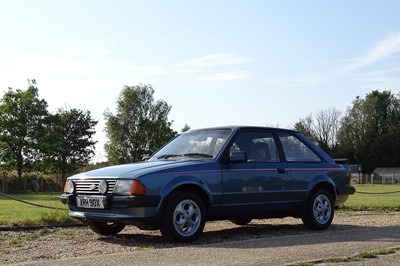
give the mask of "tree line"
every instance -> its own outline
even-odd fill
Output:
[[[95,153],[95,142],[93,139],[97,122],[92,117],[90,111],[74,108],[66,109],[60,108],[54,113],[48,112],[48,104],[44,99],[40,99],[35,80],[29,80],[27,90],[9,88],[0,101],[0,171],[16,171],[19,178],[25,172],[38,171],[42,173],[57,173],[64,181],[67,176],[87,167],[88,163]],[[373,91],[364,98],[357,97],[344,114],[336,108],[324,109],[299,120],[293,127],[309,137],[332,156],[338,158],[348,158],[350,163],[363,165],[364,172],[370,173],[378,166],[399,166],[400,136],[398,131],[400,122],[400,98],[389,91]],[[154,90],[151,85],[140,84],[136,86],[125,86],[121,91],[117,100],[115,114],[108,109],[104,113],[106,124],[105,132],[108,138],[104,148],[107,154],[108,164],[114,165],[141,161],[145,157],[153,153],[178,134],[171,127],[173,121],[169,121],[168,117],[171,107],[163,100],[154,100]],[[186,123],[181,132],[191,129]]]
[[[40,99],[35,80],[29,80],[27,90],[9,88],[4,94],[0,102],[0,171],[16,171],[17,177],[21,179],[22,174],[36,171],[42,173],[54,173],[60,176],[62,184],[67,176],[75,173],[79,170],[87,168],[88,163],[95,153],[95,142],[93,138],[96,132],[95,127],[98,122],[92,118],[90,111],[74,108],[66,109],[60,108],[54,113],[48,112],[48,104],[44,99]],[[126,86],[121,92],[117,102],[117,111],[115,115],[107,109],[104,113],[106,121],[106,133],[109,140],[105,146],[109,164],[118,164],[141,161],[145,155],[150,155],[177,134],[171,127],[171,123],[167,118],[171,108],[164,100],[154,101],[154,89],[149,85],[130,86]],[[102,162],[98,167],[106,165]]]
[[[366,94],[365,98],[357,97],[344,113],[334,107],[319,111],[304,118],[295,123],[294,128],[304,133],[334,158],[346,158],[350,164],[362,165],[363,173],[370,173],[377,167],[400,167],[400,95],[395,95],[390,91],[381,91],[376,90]],[[106,132],[109,140],[106,145],[107,156],[111,164],[125,163],[139,161],[145,156],[151,154],[177,134],[170,128],[172,123],[167,118],[171,107],[164,100],[154,101],[153,97],[154,91],[150,85],[141,85],[133,87],[127,86],[123,89],[117,102],[117,111],[115,115],[109,111],[105,111],[106,127]],[[190,128],[187,124],[181,129],[182,133]]]
[[[339,110],[335,108],[330,108],[322,110],[301,119],[295,124],[294,128],[302,132],[310,138],[332,156],[338,158],[347,158],[350,163],[361,165],[364,173],[370,173],[377,167],[400,167],[400,99],[399,95],[395,95],[390,91],[384,91],[380,92],[376,90],[366,94],[365,98],[357,97],[347,109],[344,114]]]
[[[98,121],[93,120],[89,111],[82,110],[74,108],[68,109],[59,108],[55,113],[48,112],[48,103],[43,99],[39,98],[38,90],[35,80],[29,80],[29,87],[25,90],[9,88],[4,94],[0,102],[0,169],[4,171],[17,171],[17,178],[21,178],[23,172],[29,172],[36,171],[44,173],[49,172],[58,173],[64,180],[68,174],[75,172],[78,169],[86,164],[94,154],[94,148],[95,142],[92,138],[95,133],[94,128]]]

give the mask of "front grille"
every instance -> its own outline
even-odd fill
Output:
[[[99,189],[99,184],[101,180],[95,179],[88,179],[84,180],[76,179],[78,180],[74,180],[75,184],[76,193],[79,194],[100,194]],[[116,182],[116,180],[106,180],[106,181],[108,185],[107,194],[112,194],[114,190]]]

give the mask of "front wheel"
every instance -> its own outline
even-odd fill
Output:
[[[118,223],[110,222],[100,222],[88,221],[87,223],[91,229],[93,231],[98,234],[105,236],[109,236],[117,234],[122,231],[125,227],[127,225]]]
[[[177,242],[191,242],[197,239],[201,234],[204,228],[206,217],[204,204],[200,197],[191,192],[183,191],[172,195],[166,206],[164,220],[160,230],[164,238],[170,241]]]
[[[321,189],[316,191],[315,191],[306,203],[305,209],[305,213],[303,214],[302,221],[306,227],[312,230],[322,230],[326,229],[331,225],[334,215],[334,209],[332,197],[330,193],[327,190]]]

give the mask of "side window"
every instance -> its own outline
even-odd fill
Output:
[[[273,137],[272,133],[264,132],[242,132],[230,148],[230,152],[241,151],[245,151],[247,155],[249,162],[279,162],[279,156],[275,141]]]
[[[297,138],[295,136],[287,134],[279,134],[279,138],[282,144],[285,155],[286,161],[293,162],[321,162],[321,161],[320,157],[316,154],[307,146]]]

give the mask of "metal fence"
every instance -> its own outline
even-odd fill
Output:
[[[53,180],[45,178],[39,175],[25,176],[18,178],[14,176],[9,176],[4,172],[0,178],[0,192],[6,193],[25,192],[42,192],[57,191],[61,191],[62,187],[59,183]]]
[[[372,174],[364,174],[359,171],[356,171],[357,167],[351,167],[352,181],[353,183],[366,184],[399,184],[400,182],[400,168],[394,167],[379,167],[374,170]]]

